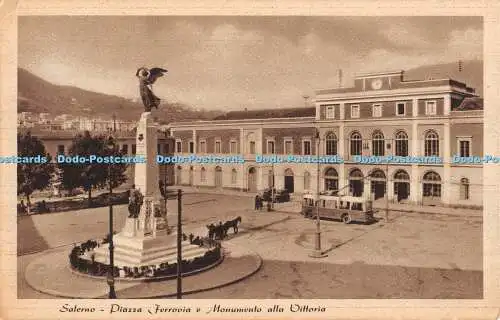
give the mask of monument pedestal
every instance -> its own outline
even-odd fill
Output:
[[[136,155],[145,157],[147,162],[135,164],[135,188],[144,195],[144,200],[137,218],[127,218],[122,231],[113,237],[114,251],[114,264],[118,267],[126,266],[131,267],[138,267],[146,265],[156,265],[162,263],[177,263],[177,234],[170,232],[166,213],[161,205],[163,200],[159,188],[159,169],[156,161],[157,139],[157,129],[153,123],[151,113],[146,112],[141,115],[137,128],[136,147]],[[182,241],[182,259],[191,259],[204,255],[207,249],[191,244],[187,241]],[[109,265],[109,245],[103,245],[95,250],[95,260]]]

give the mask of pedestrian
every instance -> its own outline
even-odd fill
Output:
[[[26,205],[25,205],[23,200],[21,200],[20,205],[20,212],[22,213],[26,213]]]
[[[258,198],[258,207],[261,212],[263,208],[263,199],[259,193]]]
[[[259,210],[259,196],[258,193],[255,197],[255,205],[254,203],[255,210]]]

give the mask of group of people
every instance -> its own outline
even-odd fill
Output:
[[[48,206],[46,201],[45,200],[41,200],[43,201],[37,203],[35,208],[35,212],[38,213],[48,213],[50,212],[50,208]],[[25,204],[23,200],[22,199],[18,205],[17,204],[17,209],[20,214],[24,214],[28,213],[28,205]]]

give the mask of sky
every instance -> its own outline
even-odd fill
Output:
[[[355,73],[411,69],[418,66],[483,58],[483,26],[481,17],[361,17],[209,16],[186,17],[178,16],[42,16],[19,16],[18,65],[55,84],[72,85],[85,89],[135,99],[139,98],[138,81],[134,74],[139,66],[168,68],[168,75],[155,83],[152,91],[163,100],[188,104],[196,108],[230,110],[297,107],[305,105],[303,95],[314,96],[314,90],[338,87],[338,70],[342,69],[344,86],[350,86]]]

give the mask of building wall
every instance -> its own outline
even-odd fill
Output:
[[[250,189],[249,169],[255,170],[257,191],[262,191],[270,185],[270,175],[274,175],[275,188],[285,188],[285,172],[293,173],[294,193],[299,194],[305,191],[321,191],[325,188],[324,172],[332,166],[338,173],[338,187],[349,194],[349,178],[351,171],[358,168],[366,179],[362,181],[365,196],[374,197],[370,174],[379,169],[385,177],[387,196],[392,202],[396,196],[395,186],[400,186],[400,181],[394,181],[395,174],[403,169],[409,177],[407,183],[409,193],[407,202],[428,205],[437,202],[446,205],[482,206],[482,165],[452,165],[448,159],[456,153],[456,137],[461,136],[470,136],[472,140],[472,155],[483,155],[482,111],[451,111],[466,97],[472,96],[472,89],[452,80],[402,81],[402,74],[381,75],[382,82],[380,90],[372,87],[372,80],[378,76],[370,75],[365,78],[355,79],[355,87],[318,91],[316,98],[316,118],[257,119],[175,123],[171,124],[173,136],[184,141],[194,136],[207,141],[207,153],[213,152],[214,139],[220,138],[223,142],[223,153],[225,141],[239,137],[239,152],[244,154],[246,162],[241,165],[220,165],[223,173],[222,188]],[[354,164],[350,156],[350,136],[354,131],[362,134],[363,156],[373,155],[372,139],[374,132],[379,131],[384,135],[384,155],[395,155],[395,134],[401,130],[408,136],[408,152],[410,156],[425,156],[425,135],[430,129],[438,133],[439,155],[445,163],[439,164]],[[338,154],[347,162],[336,164],[291,163],[255,163],[255,156],[248,153],[250,141],[256,141],[256,154],[266,154],[268,138],[274,141],[276,155],[284,155],[284,138],[293,139],[293,154],[302,154],[302,140],[311,139],[312,154],[326,155],[326,136],[330,131],[337,137]],[[204,165],[190,164],[181,166],[180,184],[190,184],[189,173],[193,167],[192,184],[205,187],[215,187],[215,165]],[[441,196],[423,197],[424,175],[431,170],[440,176]],[[425,115],[425,101],[436,101],[436,115]],[[381,118],[373,117],[372,105],[380,102],[383,106]],[[461,183],[465,177],[469,183],[469,199],[463,199],[463,187]],[[360,106],[360,118],[352,119],[350,107],[354,104]],[[396,105],[400,102],[405,102],[405,115],[396,115]],[[326,119],[326,106],[334,106],[334,118]],[[234,167],[239,175],[235,184],[231,180],[231,172]],[[315,130],[319,130],[320,148],[316,150]],[[206,181],[201,181],[201,167],[205,169]],[[304,181],[309,175],[309,183]]]
[[[483,123],[475,123],[454,123],[450,128],[450,135],[451,139],[450,143],[451,149],[451,156],[458,154],[457,143],[458,137],[462,137],[466,136],[471,138],[471,156],[482,156],[483,154],[484,135],[483,134],[484,127]]]

